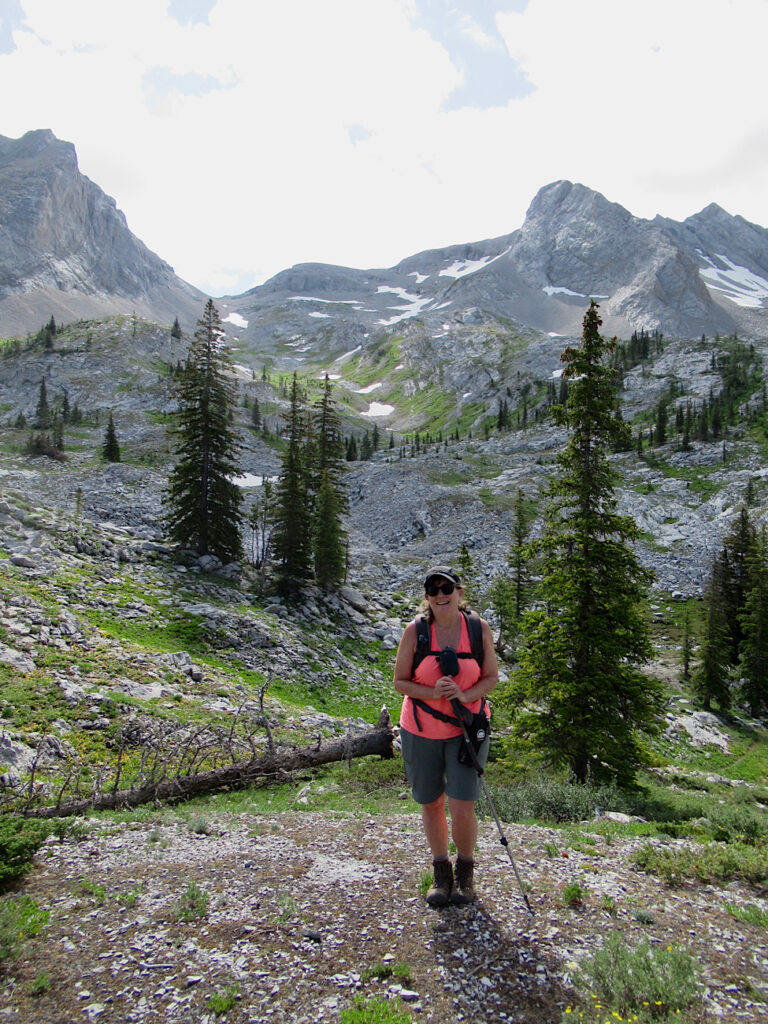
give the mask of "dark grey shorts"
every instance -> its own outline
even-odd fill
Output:
[[[475,801],[479,798],[481,786],[476,770],[472,765],[463,765],[458,762],[458,756],[463,740],[461,736],[446,740],[428,739],[401,729],[400,737],[407,778],[411,786],[413,799],[420,804],[430,804],[445,793],[453,799]],[[478,760],[481,766],[486,765],[491,737],[487,737],[478,752]]]

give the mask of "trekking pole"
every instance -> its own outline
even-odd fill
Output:
[[[534,911],[531,906],[523,885],[516,863],[509,848],[508,841],[504,833],[487,785],[484,776],[484,768],[480,765],[476,752],[468,734],[466,716],[472,717],[472,713],[455,697],[451,702],[454,712],[461,725],[465,743],[480,781],[483,792],[494,819],[500,835],[500,841],[506,852],[513,869],[521,894],[530,917],[534,916]]]

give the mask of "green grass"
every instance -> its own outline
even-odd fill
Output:
[[[34,899],[27,895],[11,895],[0,900],[0,962],[16,959],[21,954],[22,948],[26,940],[38,935],[49,919],[49,912],[40,908]]]
[[[217,992],[210,996],[208,1000],[208,1008],[217,1016],[223,1016],[234,1007],[236,1003],[241,996],[240,984],[236,984],[228,987],[223,991]]]
[[[632,855],[632,861],[641,871],[658,876],[674,886],[691,879],[708,884],[721,884],[740,879],[757,886],[764,886],[768,880],[768,843],[757,844],[740,842],[711,842],[691,847],[658,847],[648,844],[642,846]]]
[[[201,920],[206,916],[210,897],[193,882],[189,884],[187,888],[174,907],[173,915],[176,920],[186,923],[193,923]]]
[[[388,1001],[375,997],[366,999],[357,995],[353,1006],[341,1011],[341,1024],[411,1024],[412,1018],[408,1012],[395,1007]]]
[[[754,904],[735,905],[731,903],[726,903],[726,908],[734,919],[741,922],[745,922],[762,929],[768,929],[768,910],[760,907]]]
[[[407,964],[400,962],[380,962],[370,968],[366,968],[361,975],[361,980],[364,984],[373,979],[382,981],[394,978],[398,982],[402,984],[412,984],[412,977],[410,968]]]

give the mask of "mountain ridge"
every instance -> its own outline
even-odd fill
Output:
[[[270,356],[281,369],[298,368],[308,354],[337,356],[357,346],[366,349],[378,336],[415,325],[427,338],[478,309],[481,318],[548,335],[578,336],[584,307],[591,297],[600,299],[605,332],[627,337],[635,330],[660,331],[668,336],[689,337],[718,333],[768,337],[768,231],[713,203],[680,223],[661,216],[646,221],[583,184],[562,180],[543,186],[533,198],[520,228],[491,238],[418,252],[387,268],[358,269],[314,262],[295,264],[246,292],[216,299],[234,345],[249,353]],[[35,330],[53,313],[59,321],[132,312],[168,324],[177,316],[187,328],[193,326],[206,298],[133,235],[115,202],[78,170],[75,147],[42,128],[14,140],[0,137],[0,333],[6,336]]]

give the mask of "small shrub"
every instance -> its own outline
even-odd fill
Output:
[[[421,874],[419,885],[419,891],[422,896],[426,897],[427,894],[432,884],[434,875],[432,871],[426,871]]]
[[[744,842],[750,844],[754,844],[768,836],[768,821],[755,810],[743,804],[727,806],[716,806],[708,814],[709,820],[715,840],[728,843],[735,842]]]
[[[639,923],[646,925],[651,925],[655,924],[655,917],[653,913],[643,908],[637,909],[634,914],[634,919]]]
[[[565,906],[574,907],[580,906],[584,903],[585,892],[581,885],[577,882],[569,882],[563,887],[562,894],[562,899]]]
[[[521,822],[533,820],[549,822],[581,821],[594,818],[597,809],[619,811],[630,814],[636,813],[637,797],[614,786],[607,785],[597,786],[589,784],[583,785],[542,776],[529,778],[511,786],[492,787],[492,798],[502,820]]]
[[[50,990],[52,983],[51,977],[48,971],[42,970],[37,975],[27,988],[28,993],[33,997],[38,997]]]
[[[235,1004],[241,994],[239,985],[230,986],[223,992],[218,992],[210,996],[208,1002],[209,1009],[217,1016],[224,1016]]]
[[[647,938],[631,948],[620,934],[615,933],[607,939],[602,949],[584,959],[574,975],[574,983],[584,999],[593,999],[600,1008],[599,1020],[622,1018],[640,1022],[665,1019],[672,1014],[678,1020],[683,1019],[676,1013],[692,1005],[698,999],[700,987],[696,974],[696,963],[687,951],[669,946],[665,948],[652,947]]]
[[[137,904],[140,897],[141,891],[141,887],[137,887],[117,895],[117,901],[119,905],[128,909],[132,908]]]
[[[207,912],[209,899],[208,895],[199,888],[195,883],[191,883],[177,903],[173,916],[178,920],[188,923],[199,920],[205,916]]]
[[[196,816],[191,818],[188,824],[189,830],[195,834],[202,835],[211,835],[211,827],[208,821],[201,816]]]
[[[612,896],[604,895],[601,904],[601,908],[612,916],[616,915],[616,903]]]
[[[410,984],[412,981],[411,971],[408,965],[400,962],[396,963],[381,963],[367,969],[362,972],[361,979],[364,983],[372,979],[383,980],[394,978],[398,981],[405,984]]]
[[[106,889],[104,885],[84,878],[80,880],[79,887],[80,892],[91,897],[97,906],[102,906],[106,899]]]
[[[12,814],[0,815],[0,889],[5,888],[12,882],[24,874],[29,868],[34,855],[50,833],[51,827],[48,823],[25,819]]]
[[[49,912],[40,910],[36,902],[30,896],[9,896],[0,901],[0,961],[13,959],[17,956],[24,941],[38,934],[48,920]]]
[[[364,999],[357,995],[353,1007],[341,1011],[341,1024],[411,1024],[412,1018],[408,1012],[399,1010],[384,1000],[377,998]]]

